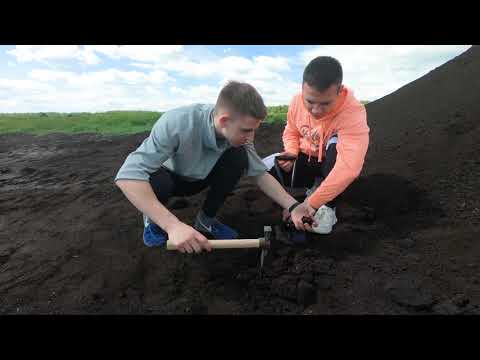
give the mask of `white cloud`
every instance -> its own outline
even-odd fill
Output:
[[[76,45],[18,45],[13,49],[7,51],[7,54],[14,56],[19,63],[36,62],[43,62],[47,60],[66,60],[77,59],[86,64],[96,64],[100,62],[100,59],[91,51]]]
[[[76,74],[72,72],[61,71],[57,71],[44,69],[34,69],[29,72],[29,77],[36,80],[40,81],[47,82],[62,80],[67,80],[72,77]]]
[[[16,91],[48,91],[53,88],[47,84],[40,82],[32,80],[22,79],[10,79],[0,78],[0,89],[8,90],[13,92]]]
[[[174,87],[170,88],[171,93],[175,95],[182,95],[179,97],[175,97],[176,101],[179,105],[185,105],[193,103],[215,103],[220,89],[218,87],[207,85],[194,85],[184,88]]]
[[[80,60],[86,64],[91,65],[95,65],[101,62],[99,57],[91,50],[85,47],[85,49],[79,53],[79,56]]]
[[[47,84],[35,80],[23,79],[10,79],[0,78],[0,112],[32,112],[37,110],[39,102],[37,98],[54,92],[55,88]]]
[[[139,62],[148,62],[155,63],[166,60],[164,59],[170,56],[176,55],[182,52],[184,47],[181,45],[111,45],[96,45],[94,46],[85,46],[86,49],[90,51],[94,51],[105,55],[115,59],[119,59],[124,58]]]
[[[169,81],[175,81],[175,79],[169,76],[165,71],[160,70],[156,70],[151,72],[148,74],[148,79],[152,82],[158,84],[163,83]]]
[[[63,81],[67,83],[67,85],[81,87],[87,87],[98,86],[103,84],[116,83],[121,84],[138,85],[148,83],[158,84],[170,81],[174,81],[165,71],[157,70],[147,73],[136,71],[123,71],[113,68],[104,70],[91,72],[79,73],[41,69],[35,69],[29,72],[29,77],[36,80],[47,82]]]
[[[280,105],[289,104],[291,100],[294,95],[301,91],[301,85],[302,84],[283,78],[278,82],[274,82],[267,80],[263,80],[257,79],[250,82],[258,91],[261,95],[267,105]]]
[[[133,62],[128,65],[132,66],[145,69],[154,69],[156,65],[144,63]]]
[[[217,79],[217,86],[189,86],[184,88],[180,88],[176,86],[171,88],[171,93],[183,96],[177,100],[183,104],[194,102],[201,102],[214,103],[221,88],[230,80],[240,81],[249,83],[257,89],[268,105],[276,105],[289,103],[293,95],[301,90],[301,84],[292,81],[285,78],[282,74],[283,71],[290,70],[289,59],[284,57],[257,56],[251,59],[237,56],[226,56],[203,62],[194,62],[185,58],[179,61],[162,64],[162,67],[172,72],[176,72],[187,78],[192,78],[210,80]]]
[[[174,86],[170,88],[170,90],[173,94],[186,95],[189,93],[185,90],[181,88],[179,88],[175,86]]]
[[[289,63],[289,59],[282,57],[259,56],[252,59],[236,56],[226,56],[202,62],[195,62],[185,57],[181,59],[160,64],[158,66],[168,71],[177,73],[184,77],[191,77],[201,79],[231,79],[244,78],[250,81],[257,79],[281,80],[281,72],[290,69]]]
[[[273,105],[279,105],[288,104],[293,96],[301,90],[301,84],[284,79],[280,87],[276,83],[264,80],[256,80],[249,82],[249,83],[256,88],[268,106]],[[218,82],[218,86],[199,85],[182,88],[175,86],[170,88],[170,92],[175,95],[180,95],[180,97],[176,97],[176,102],[180,105],[186,105],[190,103],[215,103],[221,88],[229,81],[226,79]],[[231,79],[232,80],[245,81],[243,78]]]
[[[42,69],[33,69],[28,74],[28,79],[22,79],[16,80],[0,78],[0,97],[2,101],[1,112],[26,112],[49,111],[71,112],[78,111],[104,111],[117,109],[148,110],[164,110],[176,106],[176,97],[169,90],[169,84],[176,81],[163,71],[157,70],[149,72],[131,71],[123,71],[113,68],[107,70],[80,73]]]
[[[266,68],[272,70],[282,71],[285,70],[289,70],[289,68],[288,59],[284,57],[276,57],[262,56],[258,56],[254,58],[254,61],[255,65]]]
[[[16,100],[0,100],[0,109],[5,112],[14,112],[17,107],[18,104]]]
[[[156,63],[163,61],[168,58],[181,53],[183,49],[183,45],[127,45],[123,46],[119,45],[87,45],[83,46],[75,45],[18,45],[13,49],[7,51],[7,54],[14,56],[20,63],[31,62],[40,62],[48,60],[78,60],[83,63],[90,65],[94,65],[101,62],[100,58],[95,54],[97,53],[115,59],[119,59],[126,58],[137,62]]]

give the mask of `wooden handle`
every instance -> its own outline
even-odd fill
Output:
[[[262,237],[258,239],[230,239],[222,240],[224,239],[214,240],[209,240],[209,242],[214,249],[220,249],[243,248],[259,248],[264,246],[265,241]],[[166,248],[168,250],[176,250],[176,247],[169,241],[167,241]]]

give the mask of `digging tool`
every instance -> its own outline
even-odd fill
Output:
[[[278,246],[277,242],[289,245],[300,245],[306,243],[306,236],[305,232],[295,230],[295,227],[290,220],[282,225],[275,225],[273,232],[271,226],[264,226],[264,237],[253,239],[210,239],[208,240],[213,249],[230,249],[253,248],[261,249],[260,258],[259,275],[262,276],[262,272],[265,259],[270,250],[275,251],[275,247]],[[177,250],[176,246],[172,244],[170,240],[167,240],[166,247],[167,250]],[[305,218],[305,222],[310,222],[309,219]]]
[[[261,249],[260,260],[260,267],[259,271],[261,277],[264,259],[267,254],[272,242],[272,230],[271,226],[264,226],[264,236],[256,239],[224,239],[208,240],[211,245],[213,249],[229,249],[252,248],[257,248]],[[176,246],[174,245],[168,240],[166,244],[166,250],[176,250]]]
[[[213,249],[228,249],[251,248],[256,248],[265,249],[269,247],[270,235],[268,235],[268,241],[267,236],[255,239],[226,239],[208,240],[211,245]],[[172,244],[170,240],[168,240],[166,246],[166,250],[176,250],[176,246]]]
[[[256,239],[226,239],[208,240],[211,245],[213,249],[228,249],[251,248],[261,248],[261,254],[260,267],[263,267],[263,261],[271,245],[271,236],[272,230],[271,226],[264,226],[264,236]],[[176,246],[172,244],[169,239],[166,244],[166,250],[176,250]]]

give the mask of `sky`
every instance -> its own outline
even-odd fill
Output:
[[[214,45],[33,45],[11,46],[1,45],[0,50],[0,113],[47,112],[98,112],[114,110],[139,110],[162,111],[194,103],[214,103],[221,88],[230,80],[245,81],[255,86],[268,106],[289,104],[292,97],[301,90],[302,76],[305,67],[314,57],[324,55],[333,56],[341,62],[344,74],[344,85],[352,89],[357,99],[371,101],[379,99],[422,76],[467,50],[471,45],[292,45]]]

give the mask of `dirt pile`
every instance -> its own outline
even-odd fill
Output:
[[[480,189],[479,185],[480,171],[480,103],[478,94],[480,94],[480,46],[473,46],[469,50],[384,98],[367,105],[368,121],[371,128],[372,142],[367,157],[368,165],[365,170],[366,175],[376,173],[393,173],[415,182],[417,186],[429,192],[447,212],[451,219],[459,222],[470,221],[478,225],[480,217]]]

